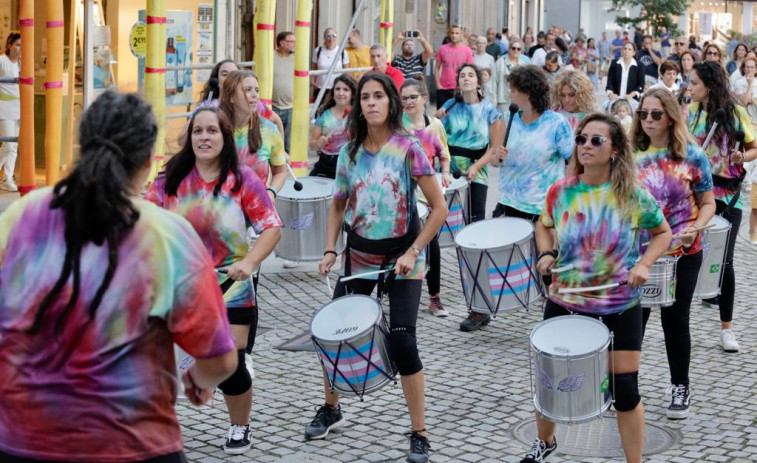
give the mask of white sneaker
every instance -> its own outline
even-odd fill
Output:
[[[0,189],[4,191],[13,192],[18,192],[18,188],[17,186],[12,179],[6,179],[0,185]]]
[[[299,263],[298,262],[285,260],[283,263],[283,267],[289,269],[295,268],[298,267]]]
[[[739,352],[739,346],[734,334],[731,329],[723,329],[721,335],[721,345],[724,351],[729,352]]]

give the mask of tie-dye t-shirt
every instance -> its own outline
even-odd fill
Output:
[[[235,182],[233,174],[229,173],[218,195],[213,194],[217,181],[208,182],[204,181],[195,167],[180,184],[176,196],[168,196],[165,190],[165,173],[159,174],[145,195],[145,199],[185,217],[196,230],[210,255],[216,269],[225,269],[244,257],[248,252],[246,223],[250,223],[257,234],[268,228],[281,227],[282,223],[260,179],[247,166],[239,166],[243,185],[239,191],[231,192]],[[227,307],[254,307],[255,301],[252,285],[248,279],[236,282],[223,294]],[[218,273],[218,283],[222,284],[229,278],[224,274]]]
[[[688,143],[685,159],[672,159],[667,148],[658,148],[651,146],[645,151],[636,151],[636,163],[640,180],[656,200],[672,230],[673,234],[679,233],[694,223],[699,213],[696,194],[711,191],[713,186],[709,163],[703,151],[698,146]],[[676,256],[683,253],[683,246],[679,239],[674,239],[667,253],[669,255]],[[693,254],[701,249],[701,235],[696,240],[688,252]],[[651,238],[648,232],[643,231],[641,237],[642,244]],[[646,248],[642,245],[642,252]]]
[[[556,181],[563,178],[565,174],[565,160],[570,157],[573,147],[573,139],[571,127],[563,117],[551,110],[547,110],[535,121],[529,124],[522,122],[520,113],[515,114],[507,144],[508,154],[499,170],[499,189],[501,193],[499,203],[529,214],[541,214],[547,191]]]
[[[393,134],[377,153],[370,153],[362,147],[357,151],[354,163],[350,160],[348,152],[350,144],[344,146],[338,158],[334,188],[334,199],[347,199],[345,223],[361,237],[374,240],[401,237],[407,233],[409,221],[414,213],[407,205],[415,206],[416,177],[435,174],[419,142],[415,137]],[[351,250],[351,274],[356,274],[378,270],[385,256],[360,252]],[[418,256],[415,267],[409,276],[399,276],[396,278],[423,279],[425,260],[425,251]],[[377,279],[376,275],[365,278]]]
[[[581,182],[577,175],[557,181],[548,191],[544,210],[541,215],[541,221],[544,226],[556,229],[559,253],[554,267],[575,266],[572,270],[553,274],[549,297],[554,302],[576,312],[603,315],[621,312],[640,302],[640,289],[623,285],[610,289],[570,294],[558,294],[558,289],[596,286],[627,281],[628,273],[639,258],[639,229],[653,229],[663,223],[664,217],[653,197],[641,186],[637,187],[630,213],[624,217],[620,211],[616,197],[609,182],[598,186],[591,186]]]
[[[349,139],[346,127],[347,117],[347,113],[343,114],[341,119],[334,116],[333,111],[330,109],[325,111],[315,120],[315,125],[321,128],[323,136],[327,137],[328,141],[320,151],[325,154],[338,155],[342,147]]]
[[[41,301],[59,277],[65,256],[64,215],[60,209],[51,210],[52,188],[33,191],[11,205],[0,217],[0,422],[0,452],[45,461],[134,462],[180,451],[183,445],[175,410],[177,383],[174,343],[196,358],[212,358],[235,350],[221,295],[209,256],[188,221],[141,199],[132,200],[141,217],[118,243],[117,268],[91,321],[87,310],[102,282],[108,265],[108,247],[86,244],[80,253],[81,277],[79,298],[65,319],[59,338],[53,329],[72,292],[72,277],[46,312],[40,333],[29,334]]]
[[[259,119],[262,144],[257,153],[249,154],[248,135],[249,127],[243,127],[233,130],[240,162],[241,163],[253,169],[262,181],[263,180],[268,186],[270,177],[271,166],[283,166],[286,162],[286,157],[284,149],[284,143],[276,125],[266,119]]]
[[[735,141],[728,139],[727,135],[719,137],[715,136],[705,151],[710,163],[712,175],[727,178],[739,178],[744,172],[743,164],[731,164],[729,152],[735,147]],[[709,132],[706,123],[708,112],[704,109],[698,114],[701,103],[695,102],[688,107],[688,127],[690,132],[702,146]],[[745,135],[744,143],[750,143],[755,139],[753,127],[748,114],[744,108],[737,105],[734,120],[735,130],[742,130]],[[722,187],[713,185],[713,192],[716,199],[728,203],[732,200],[733,192]],[[741,194],[734,207],[743,209]],[[744,150],[743,146],[739,149]]]
[[[415,129],[409,119],[407,114],[403,114],[403,124],[405,128],[416,136],[420,142],[431,165],[434,169],[438,160],[439,167],[443,161],[450,161],[449,149],[447,143],[447,136],[444,127],[439,119],[433,117],[427,116],[429,122],[427,126],[419,129]]]
[[[473,150],[488,149],[490,126],[501,118],[501,115],[494,105],[487,99],[473,105],[463,102],[455,103],[455,99],[449,99],[442,107],[449,112],[441,121],[447,134],[448,145]],[[468,169],[473,163],[469,158],[453,155],[451,159],[451,172],[465,175]],[[488,185],[488,165],[484,165],[478,172],[474,181],[481,184]],[[454,149],[450,148],[450,153]]]
[[[583,112],[575,112],[577,113],[568,112],[561,108],[554,109],[554,111],[564,117],[569,124],[571,128],[571,132],[574,132],[578,125],[583,119],[587,114]]]

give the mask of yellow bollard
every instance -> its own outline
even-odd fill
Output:
[[[387,50],[387,54],[389,62],[391,62],[393,56],[392,51],[393,38],[394,14],[394,0],[386,0],[387,2],[386,31],[386,42],[385,46]]]
[[[158,127],[158,132],[154,155],[154,159],[149,180],[153,180],[163,165],[165,134],[165,114],[166,108],[165,99],[166,35],[166,0],[148,0],[146,10],[146,51],[145,74],[145,87],[146,99],[152,106]]]
[[[292,168],[298,176],[307,175],[308,171],[307,154],[308,156],[309,108],[310,30],[311,24],[312,0],[298,0],[295,27],[295,58],[294,87],[290,150]]]
[[[276,0],[259,0],[257,3],[257,12],[255,16],[255,46],[254,57],[256,73],[258,77],[260,92],[260,100],[270,108],[272,104],[272,93],[274,40]]]
[[[20,102],[21,117],[20,122],[19,137],[20,182],[18,186],[20,195],[24,195],[35,188],[34,129],[34,0],[21,0],[19,6],[19,21],[21,37],[21,66],[19,80]]]
[[[75,137],[74,132],[74,108],[76,91],[74,74],[76,55],[76,47],[70,47],[68,66],[68,98],[66,108],[67,115],[66,126],[67,142],[64,148],[65,154],[64,158],[65,168],[70,170],[73,162],[73,149]],[[78,0],[70,0],[70,11],[69,44],[75,43],[78,18]]]
[[[386,4],[387,0],[380,0],[380,15],[379,20],[380,22],[379,41],[380,44],[386,47],[387,46],[387,42],[385,34],[385,19],[387,6]]]
[[[63,97],[63,57],[64,35],[64,21],[62,0],[46,0],[46,33],[48,48],[47,62],[43,87],[45,91],[45,124],[45,154],[46,182],[48,186],[55,184],[59,180],[60,173]]]

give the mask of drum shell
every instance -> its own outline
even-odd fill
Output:
[[[724,219],[716,215],[711,222],[718,222],[718,227],[701,231],[702,237],[703,258],[697,280],[697,284],[695,288],[693,298],[698,299],[702,299],[715,297],[719,295],[726,252],[729,235],[732,231],[732,225]]]
[[[609,374],[608,359],[610,336],[608,331],[606,342],[593,352],[574,356],[567,354],[562,355],[543,351],[530,342],[530,350],[533,372],[534,405],[536,409],[544,418],[559,424],[574,424],[591,421],[601,416],[611,405],[612,397],[609,388]],[[557,317],[543,321],[533,328],[531,337],[545,323],[558,322],[560,318],[573,316]],[[580,377],[581,384],[575,390],[569,390],[571,384],[575,385]],[[581,335],[581,333],[571,333],[575,335]]]
[[[286,197],[283,189],[276,199],[276,209],[283,223],[281,238],[274,249],[276,257],[295,262],[320,261],[325,250],[328,215],[333,196],[333,185],[328,194],[312,198]],[[333,180],[324,178],[307,177],[299,180],[303,183],[303,192],[308,191],[310,183],[317,182],[333,184]],[[338,237],[336,251],[341,252],[344,248],[342,232]]]
[[[451,247],[455,245],[454,239],[458,232],[464,228],[470,222],[469,185],[467,181],[460,182],[461,178],[455,181],[447,189],[444,196],[448,209],[448,215],[439,231],[439,242],[440,248]],[[453,190],[452,186],[460,186]]]
[[[509,311],[521,309],[542,298],[543,292],[542,283],[536,272],[534,260],[537,254],[535,239],[532,231],[531,235],[513,243],[497,247],[483,249],[464,246],[457,243],[457,250],[464,296],[471,311],[496,315],[500,311]],[[531,223],[522,219],[502,218],[488,221],[521,221]],[[507,273],[508,286],[501,277]],[[485,220],[469,226],[489,222]],[[484,249],[490,255],[491,259],[484,254]],[[477,287],[473,282],[475,276]]]
[[[348,295],[338,299],[351,298],[358,298],[369,299],[376,304],[376,317],[374,323],[365,329],[359,330],[349,337],[341,340],[326,339],[322,334],[313,332],[311,320],[311,332],[314,342],[316,353],[328,376],[333,389],[343,394],[362,396],[362,393],[369,394],[381,388],[394,378],[396,370],[390,356],[388,341],[388,326],[380,306],[376,300],[367,296],[359,295]],[[370,365],[353,350],[359,350],[376,365]],[[313,321],[323,310],[329,310],[330,302],[316,312],[313,317]],[[384,369],[392,378],[381,373],[376,367]],[[335,361],[338,372],[342,374],[333,375]],[[334,331],[344,327],[334,326]],[[352,389],[349,384],[353,386],[359,393]],[[371,350],[371,341],[373,337],[373,345]],[[368,376],[366,380],[366,368]]]
[[[663,256],[650,268],[648,281],[642,287],[642,298],[641,305],[644,307],[667,307],[675,304],[676,273],[677,259],[669,257]]]

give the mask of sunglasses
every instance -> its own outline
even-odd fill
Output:
[[[675,45],[686,45],[686,43],[684,42],[675,42]]]
[[[409,101],[416,101],[422,95],[418,94],[412,94],[414,95],[410,95],[401,97],[401,101],[404,103],[408,102]]]
[[[720,56],[720,53],[716,51],[708,51],[706,54],[706,56]]]
[[[639,117],[640,120],[647,120],[648,116],[651,114],[653,120],[656,121],[660,121],[664,114],[665,114],[664,111],[656,111],[638,110],[637,113]]]
[[[511,47],[512,50],[517,51],[522,51],[522,48],[515,47]]]
[[[595,147],[601,147],[607,140],[604,136],[594,135],[590,137],[583,134],[580,134],[575,137],[575,143],[577,146],[581,146],[585,145],[590,140],[591,145]]]
[[[326,34],[325,37],[328,38],[337,38],[337,35],[335,34]]]

